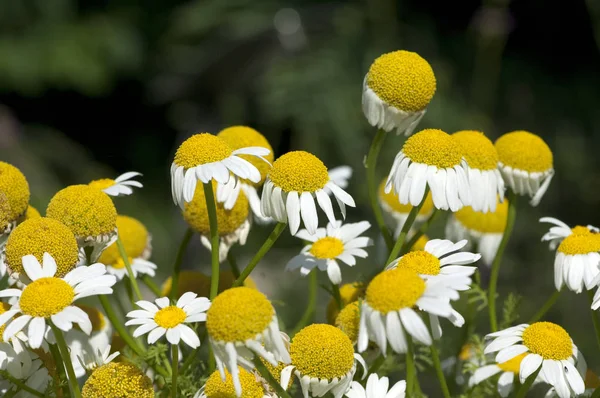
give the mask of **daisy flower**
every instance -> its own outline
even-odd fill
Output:
[[[256,290],[246,287],[237,287],[226,290],[215,297],[207,313],[206,325],[210,343],[212,347],[221,379],[225,381],[225,367],[231,373],[236,394],[240,396],[242,389],[238,369],[238,364],[248,369],[253,369],[252,356],[257,355],[276,367],[279,362],[290,363],[290,357],[283,338],[279,330],[278,321],[274,308],[266,296]]]
[[[213,372],[207,380],[205,384],[194,396],[194,398],[236,398],[240,395],[236,395],[234,383],[232,375],[225,369],[225,379],[222,379],[219,371]],[[255,374],[241,367],[237,367],[237,372],[244,398],[268,398],[267,392],[259,377]]]
[[[395,231],[394,236],[397,237],[400,233],[406,221],[413,206],[409,204],[401,204],[398,195],[392,190],[386,193],[385,189],[387,178],[381,181],[378,191],[378,197],[380,206],[392,221],[391,225]],[[430,217],[434,209],[434,207],[431,192],[429,192],[415,219],[413,226],[416,226],[425,221]]]
[[[28,207],[30,196],[30,192],[28,183],[25,177],[18,168],[8,163],[0,161],[0,245],[2,242],[2,237],[6,237],[16,225],[20,218],[24,216]]]
[[[388,392],[389,380],[387,377],[380,377],[376,374],[371,374],[367,380],[366,389],[359,383],[354,381],[351,385],[350,390],[345,393],[346,397],[351,398],[404,398],[406,393],[406,381],[402,380],[393,385]]]
[[[304,247],[301,253],[290,260],[286,266],[286,270],[294,270],[300,268],[302,275],[307,275],[312,269],[317,268],[322,271],[326,271],[331,282],[335,284],[341,284],[341,271],[337,259],[353,267],[356,263],[355,257],[365,258],[369,255],[364,249],[372,244],[372,239],[360,236],[364,232],[370,228],[370,223],[366,221],[342,225],[341,221],[337,221],[333,224],[329,223],[326,228],[319,228],[313,236],[306,230],[300,230],[295,237],[312,243]]]
[[[107,275],[105,266],[99,263],[88,266],[81,266],[69,272],[62,278],[57,277],[57,263],[48,253],[43,254],[43,267],[33,255],[26,255],[22,261],[26,275],[32,282],[26,285],[21,289],[13,288],[0,291],[0,297],[13,297],[17,298],[11,309],[0,315],[0,325],[7,324],[3,334],[5,340],[9,339],[28,325],[27,334],[30,347],[39,349],[47,330],[47,322],[51,321],[58,328],[66,332],[72,329],[74,323],[78,325],[82,331],[89,335],[92,329],[92,324],[87,314],[78,307],[72,305],[75,300],[94,295],[109,294],[113,292],[112,287],[116,282],[116,278],[111,275]]]
[[[318,226],[318,218],[315,199],[331,223],[335,223],[335,217],[330,199],[326,188],[332,192],[340,208],[342,214],[345,219],[345,205],[355,207],[355,201],[350,195],[331,180],[326,167],[318,158],[308,152],[300,151],[294,151],[285,154],[276,160],[268,174],[262,193],[261,202],[263,214],[272,218],[281,223],[288,222],[291,234],[295,235],[299,229],[301,220],[310,234],[315,234]]]
[[[549,242],[549,250],[555,250],[562,241],[571,234],[581,234],[596,233],[600,232],[600,229],[591,225],[570,227],[565,223],[553,217],[543,217],[538,221],[555,225],[550,228],[548,232],[542,236],[542,242]]]
[[[165,335],[170,344],[177,345],[182,339],[189,347],[196,348],[200,346],[200,341],[196,333],[186,324],[191,323],[202,322],[206,320],[206,312],[210,306],[210,301],[205,297],[197,297],[196,293],[188,292],[182,295],[175,305],[170,305],[168,297],[159,298],[155,300],[156,305],[148,301],[140,300],[135,304],[143,310],[135,310],[128,313],[127,317],[131,319],[126,322],[126,326],[137,325],[141,325],[133,332],[133,337],[138,337],[148,333],[148,344],[153,344],[160,338]]]
[[[393,189],[398,196],[401,204],[417,206],[423,201],[427,186],[431,191],[434,205],[437,209],[456,211],[472,202],[468,177],[469,167],[465,160],[462,148],[451,136],[441,130],[433,129],[423,130],[408,138],[393,162],[385,187],[385,192],[388,193]]]
[[[526,131],[515,131],[503,135],[494,143],[499,157],[498,166],[506,184],[516,195],[528,195],[531,199],[529,203],[533,206],[537,206],[549,186],[554,174],[552,152],[546,143],[538,136]]]
[[[589,369],[582,367],[578,366],[578,370],[584,379],[585,389],[584,393],[577,396],[580,398],[588,398],[592,397],[596,389],[600,387],[600,380],[594,372]],[[547,398],[557,398],[558,396],[554,387],[553,387],[548,390],[545,396]]]
[[[522,354],[526,354],[521,360],[519,370],[521,384],[541,367],[540,376],[545,382],[553,386],[559,398],[567,398],[584,393],[585,388],[583,379],[574,365],[583,357],[569,335],[561,326],[548,322],[537,322],[532,324],[522,324],[485,336],[492,340],[486,347],[484,352],[488,354],[497,352],[495,360],[499,363],[504,363]]]
[[[83,397],[125,397],[148,398],[154,398],[155,394],[152,380],[141,370],[133,364],[128,362],[110,362],[95,369],[84,384],[81,392]]]
[[[255,166],[240,156],[247,155],[257,157],[267,162],[263,157],[269,155],[270,150],[263,147],[251,147],[234,149],[221,138],[207,133],[195,134],[183,142],[176,152],[171,168],[171,183],[173,200],[178,205],[183,208],[184,203],[189,202],[193,199],[196,189],[197,181],[204,183],[214,180],[221,184],[225,184],[229,181],[231,173],[237,178],[245,179],[257,184],[261,179],[261,174]]]
[[[90,372],[94,370],[111,362],[120,355],[120,352],[118,351],[111,353],[111,347],[112,346],[108,345],[103,348],[98,348],[94,351],[92,353],[82,352],[83,355],[77,356],[76,361],[81,369],[85,369],[86,372]],[[84,375],[77,375],[78,378]]]
[[[521,362],[527,355],[526,353],[522,353],[509,360],[502,363],[485,365],[475,370],[472,376],[469,380],[469,387],[472,387],[500,373],[497,383],[497,390],[500,396],[504,398],[509,396],[514,387],[515,377],[519,377]]]
[[[144,186],[139,182],[132,179],[135,177],[142,176],[142,173],[130,171],[118,176],[115,180],[106,178],[92,181],[87,185],[99,189],[108,195],[114,197],[131,195],[133,191],[132,187],[142,188]]]
[[[436,90],[436,79],[433,71],[428,62],[416,53],[401,50],[384,54],[377,58],[370,67],[363,81],[362,106],[363,112],[369,123],[373,126],[388,132],[394,129],[400,134],[410,135],[423,116]]]
[[[339,187],[343,189],[348,188],[350,178],[352,177],[353,171],[351,167],[346,165],[341,165],[343,166],[338,166],[328,170],[329,177],[331,181]],[[327,191],[332,192],[328,190],[328,188]]]
[[[37,354],[26,351],[22,353],[17,353],[9,349],[4,351],[7,354],[4,362],[0,361],[0,369],[5,370],[14,378],[21,381],[30,388],[41,393],[44,393],[52,379],[48,371],[48,364],[41,358]],[[3,396],[8,396],[20,398],[28,398],[32,396],[29,393],[20,389],[8,380],[0,377],[0,394]],[[40,354],[44,353],[41,350]]]

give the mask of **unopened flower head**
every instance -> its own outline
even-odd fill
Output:
[[[401,50],[384,54],[377,58],[371,66],[363,82],[362,104],[363,112],[371,125],[389,132],[394,129],[400,134],[410,135],[423,116],[436,90],[436,79],[433,71],[428,62],[416,53]]]
[[[222,379],[218,370],[212,373],[200,391],[195,396],[195,398],[262,398],[266,396],[266,392],[262,384],[255,374],[248,371],[241,367],[237,367],[237,372],[242,391],[241,395],[236,394],[233,377],[226,369],[225,374],[225,379]]]
[[[28,183],[26,179],[19,169],[8,163],[0,161],[0,196],[0,207],[2,215],[0,218],[0,233],[4,233],[8,232],[13,228],[20,217],[24,215],[28,207],[30,192]]]
[[[365,284],[362,282],[352,282],[340,286],[340,296],[342,303],[342,308],[353,302],[358,300],[364,296],[366,288]],[[329,302],[327,308],[326,314],[328,323],[334,324],[337,317],[340,311],[338,304],[334,298],[332,297]]]
[[[358,336],[360,316],[360,309],[359,302],[355,301],[347,305],[341,310],[336,318],[335,322],[335,326],[344,332],[350,339],[353,343],[357,343]]]
[[[155,396],[152,380],[147,376],[136,366],[128,362],[111,362],[96,369],[90,376],[85,383],[81,392],[83,398],[106,398],[111,397],[134,398],[154,398]]]
[[[402,380],[393,385],[388,392],[389,384],[389,379],[386,377],[379,378],[378,374],[372,373],[369,377],[366,384],[366,388],[362,386],[359,382],[353,381],[349,391],[345,393],[345,396],[349,398],[404,398],[406,395],[406,381]]]
[[[94,188],[98,189],[111,196],[124,196],[131,195],[133,191],[132,187],[140,188],[144,187],[140,182],[133,180],[134,177],[141,176],[141,173],[131,171],[123,174],[114,179],[105,178],[92,181],[88,185]]]
[[[392,227],[394,228],[396,237],[399,234],[406,221],[413,206],[409,204],[401,204],[398,195],[392,190],[385,192],[387,177],[379,184],[378,194],[379,204],[392,221]],[[428,219],[433,212],[434,208],[431,192],[429,192],[423,204],[416,217],[414,226]]]
[[[469,381],[469,386],[472,387],[500,373],[497,383],[497,390],[499,395],[503,398],[508,397],[513,390],[515,381],[515,377],[519,378],[521,363],[527,355],[525,352],[503,363],[496,363],[484,365],[476,369]]]

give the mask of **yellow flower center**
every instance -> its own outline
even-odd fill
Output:
[[[183,142],[176,152],[174,162],[177,166],[182,166],[186,169],[192,168],[201,165],[221,161],[231,156],[233,150],[223,139],[208,133],[203,133],[194,135]]]
[[[520,370],[520,365],[522,361],[528,354],[529,353],[523,353],[519,355],[518,355],[511,359],[505,362],[498,364],[498,366],[502,371],[507,372],[511,372],[515,374],[519,374]]]
[[[249,147],[262,147],[268,149],[270,153],[263,157],[272,164],[274,159],[273,149],[267,139],[257,131],[249,127],[243,126],[232,126],[221,131],[217,136],[222,139],[234,150]],[[248,161],[258,169],[261,175],[261,179],[258,183],[254,183],[248,180],[243,181],[247,183],[258,187],[262,185],[271,167],[271,165],[260,159],[255,156],[249,155],[240,155],[240,157]]]
[[[454,213],[455,218],[466,228],[475,231],[482,233],[503,233],[506,226],[508,207],[508,201],[506,198],[502,203],[498,202],[495,212],[489,212],[485,213],[474,211],[471,206],[466,206]]]
[[[0,191],[0,233],[4,232],[11,222],[16,221],[11,218],[11,210],[10,203],[7,197],[4,193]]]
[[[469,343],[465,343],[461,348],[461,350],[459,354],[459,358],[461,361],[465,361],[469,359],[473,356],[474,349],[473,344]]]
[[[527,327],[523,332],[522,336],[524,345],[533,353],[541,356],[545,359],[560,360],[565,360],[573,355],[573,344],[569,335],[562,327],[556,324],[548,322],[536,322]]]
[[[585,226],[576,226],[571,229],[571,230],[573,234],[586,235],[593,233]]]
[[[440,261],[437,257],[426,251],[411,251],[402,257],[398,263],[398,268],[410,269],[421,275],[439,275],[441,267]]]
[[[393,212],[401,214],[408,214],[412,210],[413,206],[409,204],[404,205],[400,203],[398,196],[393,189],[388,193],[385,192],[386,179],[384,179],[379,186],[378,192],[380,200],[388,206]],[[427,196],[423,205],[419,211],[418,215],[422,216],[426,216],[430,214],[433,210],[434,206],[431,193],[429,192]]]
[[[410,250],[411,251],[420,251],[424,250],[426,245],[429,240],[428,236],[423,234],[424,235],[421,235],[415,243]]]
[[[289,365],[282,362],[278,362],[278,365],[276,366],[275,367],[268,362],[264,359],[260,358],[261,361],[277,381],[281,380],[281,373],[285,367],[289,366]],[[287,389],[288,389],[293,385],[294,379],[294,375],[293,372],[288,383]],[[272,387],[267,384],[265,387],[267,389],[271,389]]]
[[[34,207],[30,205],[29,205],[26,211],[25,216],[25,220],[28,220],[33,218],[37,218],[41,217],[41,215],[38,210]]]
[[[526,131],[516,131],[505,134],[496,141],[495,145],[499,158],[500,162],[515,169],[531,172],[544,172],[553,168],[553,153],[543,139],[536,135]]]
[[[568,255],[586,254],[600,251],[600,234],[589,231],[586,227],[587,233],[574,233],[566,237],[560,244],[557,251]]]
[[[463,154],[461,147],[458,144],[451,136],[441,130],[435,129],[427,129],[419,132],[408,138],[401,151],[413,162],[435,166],[439,168],[451,168],[460,164]]]
[[[324,187],[329,180],[327,168],[320,159],[310,153],[303,151],[293,151],[285,154],[277,159],[273,164],[273,166],[268,175],[275,186],[279,187],[286,192],[314,192]]]
[[[42,217],[27,220],[17,226],[9,236],[5,248],[6,258],[6,262],[12,273],[13,272],[23,273],[22,257],[30,254],[35,256],[40,263],[42,263],[44,253],[47,252],[53,257],[57,265],[57,271],[55,276],[62,277],[74,268],[78,262],[79,256],[79,251],[76,238],[71,230],[60,222],[54,219]]]
[[[216,371],[212,373],[206,382],[204,392],[208,398],[238,398],[236,395],[231,374],[225,369],[226,377],[225,381],[222,380],[219,371]],[[266,394],[261,384],[254,375],[242,368],[238,367],[240,383],[242,387],[242,393],[241,398],[261,398]]]
[[[202,297],[209,297],[210,291],[211,278],[198,271],[186,270],[182,270],[179,279],[179,287],[178,291],[183,292],[193,292]],[[228,271],[221,271],[219,277],[219,284],[218,293],[222,292],[232,287],[234,282],[236,279],[232,272],[227,270]],[[164,297],[169,296],[172,288],[172,281],[171,277],[168,277],[163,284],[161,290],[161,295]],[[250,288],[257,290],[256,285],[250,276],[244,280],[244,286]]]
[[[0,314],[4,313],[10,309],[11,307],[8,303],[0,302]],[[1,325],[0,326],[0,342],[3,342],[4,340],[3,336],[6,325],[8,322],[7,320],[7,322]]]
[[[116,184],[115,180],[107,178],[103,178],[103,179],[94,180],[89,183],[88,186],[95,188],[101,191],[110,187]]]
[[[391,311],[398,311],[404,308],[412,308],[425,291],[425,283],[414,270],[403,268],[398,268],[391,270],[382,272],[373,279],[366,290],[366,300],[370,307],[384,315]]]
[[[414,112],[422,110],[429,104],[436,90],[436,79],[433,71],[428,62],[416,53],[401,50],[384,54],[377,58],[371,66],[367,75],[367,84],[377,95],[384,102],[400,110],[407,112]]]
[[[115,397],[124,398],[154,398],[155,396],[152,380],[133,364],[126,362],[112,362],[99,367],[92,373],[83,386],[82,393],[82,398],[111,398]]]
[[[74,290],[68,283],[61,279],[52,277],[46,277],[35,280],[25,287],[20,298],[19,303],[22,312],[33,317],[40,317],[47,318],[60,312],[68,306],[72,304],[75,294]]]
[[[236,202],[231,210],[225,210],[223,203],[217,203],[216,207],[218,230],[219,236],[224,236],[233,233],[247,220],[249,213],[249,203],[247,198],[244,193],[240,191]],[[183,212],[183,216],[186,222],[197,232],[204,235],[209,235],[210,231],[210,226],[208,212],[204,192],[204,188],[202,184],[198,184],[196,188],[194,196],[191,202],[185,204]],[[213,191],[216,191],[216,184],[213,184]]]
[[[497,168],[498,160],[498,154],[494,145],[484,134],[483,132],[468,130],[464,130],[452,134],[452,137],[458,142],[462,149],[466,160],[471,168],[482,170],[494,170]]]
[[[98,332],[104,330],[107,324],[106,319],[103,313],[96,308],[86,305],[76,305],[81,309],[87,314],[92,324],[92,332]]]
[[[184,322],[187,316],[185,312],[180,308],[176,306],[169,306],[159,310],[154,317],[154,321],[161,327],[168,329],[173,328]]]
[[[314,324],[304,328],[295,335],[290,346],[290,354],[293,364],[302,375],[316,378],[329,380],[345,376],[354,367],[354,351],[352,343],[346,334],[339,329],[330,325],[322,324]]]
[[[366,290],[365,285],[361,282],[355,282],[351,283],[345,284],[340,287],[340,293],[342,304],[342,308],[364,296]],[[329,302],[327,308],[327,319],[329,324],[334,324],[339,312],[338,304],[332,296]]]
[[[359,327],[360,315],[360,311],[358,301],[356,301],[345,306],[340,312],[337,317],[335,321],[335,326],[337,327],[345,333],[353,343],[357,341]]]
[[[127,254],[130,259],[142,257],[147,248],[149,235],[145,226],[139,221],[133,217],[118,215],[116,222],[119,236]],[[124,265],[116,242],[104,250],[98,260],[98,262],[112,266],[116,268],[122,268]],[[116,263],[121,262],[120,266]]]
[[[29,185],[23,174],[15,167],[10,164],[0,161],[0,191],[5,194],[9,204],[8,220],[15,221],[26,212],[30,196]]]
[[[319,259],[334,259],[344,251],[344,246],[341,240],[337,238],[333,237],[325,237],[320,239],[313,243],[310,252],[313,256]]]
[[[51,200],[46,211],[47,217],[55,219],[69,227],[76,237],[96,237],[111,233],[115,230],[116,226],[117,213],[114,205],[110,197],[103,192],[86,185],[72,185],[58,192]]]
[[[213,301],[207,313],[206,326],[209,334],[214,340],[227,342],[244,341],[255,338],[259,334],[265,331],[272,320],[275,313],[272,305],[265,295],[256,290],[245,287],[235,287],[227,290],[218,295]]]

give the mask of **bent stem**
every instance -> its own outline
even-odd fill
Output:
[[[492,264],[490,282],[488,290],[488,304],[490,323],[490,328],[492,332],[497,332],[496,299],[496,291],[500,267],[500,266],[505,249],[512,233],[516,216],[516,196],[512,190],[509,190],[507,194],[507,199],[509,203],[506,225],[502,239],[495,257]]]
[[[219,241],[218,226],[215,200],[213,191],[212,182],[203,184],[209,219],[211,250],[211,260],[212,270],[211,277],[210,300],[214,299],[218,293],[219,279]]]
[[[399,255],[403,255],[410,251],[411,249],[422,236],[426,234],[430,226],[441,212],[436,208],[434,208],[433,211],[426,221],[422,224],[418,231],[414,234],[408,242],[403,245]]]
[[[540,309],[531,319],[528,323],[531,324],[537,322],[551,309],[558,299],[560,297],[561,291],[557,291],[555,290],[552,295],[551,295]]]
[[[538,375],[542,368],[541,364],[538,369],[526,379],[526,380],[521,386],[515,396],[515,398],[522,398],[526,397],[527,393],[531,387]],[[518,374],[514,376],[518,378]]]
[[[172,396],[173,398],[177,398],[177,381],[178,377],[179,357],[179,352],[178,345],[171,345],[172,353],[172,390],[171,388]]]
[[[51,328],[55,337],[62,358],[67,372],[67,377],[73,397],[77,398],[81,398],[81,393],[74,370],[71,360],[70,353],[63,334],[61,330],[56,327],[53,322],[49,322]]]
[[[308,285],[308,303],[304,313],[301,318],[295,326],[291,335],[294,335],[308,324],[312,320],[314,315],[317,298],[318,287],[317,280],[317,270],[312,270],[308,276],[309,280]]]
[[[121,240],[119,235],[117,233],[117,241],[116,241],[119,252],[127,271],[130,281],[131,285],[136,296],[137,300],[142,300],[143,298],[137,282],[136,278],[134,274],[127,254],[124,246]]]
[[[260,374],[269,384],[273,388],[277,394],[278,398],[291,398],[290,396],[280,384],[270,372],[261,360],[259,356],[255,355],[253,361],[257,370]]]
[[[172,272],[171,283],[171,290],[169,296],[170,300],[174,300],[175,297],[177,297],[178,289],[178,283],[179,277],[183,256],[191,238],[193,234],[193,230],[188,227],[181,242],[177,253],[175,262],[173,266]]]
[[[597,311],[590,308],[591,314],[596,334],[596,338],[599,348],[600,346],[600,320]],[[594,295],[592,291],[588,290],[587,293],[589,299],[590,305],[591,306],[593,302],[593,299]]]

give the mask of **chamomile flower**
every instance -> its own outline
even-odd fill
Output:
[[[600,387],[600,380],[594,372],[589,369],[583,369],[578,366],[578,370],[584,379],[585,389],[584,393],[577,396],[580,398],[588,398],[592,397],[596,389]],[[553,387],[548,390],[544,398],[554,398],[558,397],[558,396],[554,387]]]
[[[143,186],[140,182],[133,180],[134,177],[141,176],[141,173],[130,171],[118,176],[115,180],[106,178],[92,181],[87,185],[99,189],[108,195],[116,197],[131,195],[133,191],[132,187],[142,188]]]
[[[263,157],[269,155],[270,150],[259,146],[234,149],[223,139],[214,135],[206,133],[194,135],[183,142],[176,152],[171,168],[171,183],[173,200],[178,205],[183,208],[184,203],[190,202],[193,198],[196,190],[197,181],[204,183],[214,180],[221,184],[227,184],[232,173],[236,178],[245,179],[258,184],[261,180],[261,173],[254,165],[241,157],[242,154],[256,157],[268,163]]]
[[[271,303],[264,295],[256,290],[245,287],[235,287],[227,290],[217,295],[207,313],[206,325],[210,342],[222,380],[225,381],[225,367],[231,373],[236,394],[240,396],[242,389],[238,369],[238,364],[248,369],[253,369],[252,356],[257,355],[263,358],[273,366],[277,366],[278,362],[290,363],[290,357],[283,338],[279,330],[277,316]]]
[[[9,353],[5,362],[6,370],[11,376],[22,382],[28,387],[41,393],[45,392],[52,378],[50,374],[57,367],[54,368],[44,361],[35,353],[24,352],[27,357],[13,351]],[[4,378],[0,378],[0,394],[3,396],[10,396],[18,398],[30,398],[31,394],[23,390]],[[34,350],[40,354],[44,351]]]
[[[136,398],[154,398],[155,396],[152,380],[147,376],[136,366],[128,362],[110,362],[95,369],[83,386],[81,393],[83,398],[102,398],[113,397]]]
[[[110,344],[113,331],[111,323],[107,321],[106,316],[97,308],[85,305],[76,305],[87,314],[92,325],[91,333],[89,335],[76,327],[72,329],[65,334],[65,338],[71,354],[71,359],[76,376],[80,377],[93,368],[92,365],[97,363],[98,358],[108,358],[110,353],[104,354],[108,348],[110,351]]]
[[[39,211],[34,207],[30,205],[29,205],[27,209],[24,218],[23,222],[24,221],[34,218],[38,218],[42,216],[41,215]]]
[[[526,131],[515,131],[503,135],[494,143],[499,157],[498,165],[506,185],[517,195],[527,195],[532,198],[529,203],[533,206],[537,206],[549,186],[554,174],[552,152],[546,143],[538,136]]]
[[[404,144],[402,149],[395,158],[386,183],[385,192],[388,193],[393,189],[397,195],[401,204],[410,204],[415,207],[423,201],[427,185],[430,188],[434,205],[437,209],[456,211],[471,203],[471,194],[468,179],[468,172],[469,168],[464,158],[463,150],[451,136],[441,130],[433,129],[423,130],[408,138]]]
[[[295,236],[301,239],[312,243],[304,247],[301,253],[290,260],[286,266],[286,270],[292,271],[300,268],[302,275],[307,275],[312,269],[317,268],[322,271],[326,271],[331,282],[335,284],[342,283],[341,271],[337,259],[353,267],[356,263],[355,257],[366,258],[369,254],[363,249],[373,244],[369,237],[359,236],[370,227],[370,223],[366,221],[342,225],[339,220],[334,223],[329,223],[326,228],[319,228],[313,236],[306,230],[300,230]]]
[[[398,195],[392,190],[386,193],[385,189],[387,178],[381,182],[378,191],[378,195],[379,203],[381,207],[391,220],[391,224],[395,231],[394,235],[398,236],[406,221],[413,206],[409,204],[401,204]],[[415,226],[427,220],[432,213],[434,208],[431,192],[429,192],[424,202],[415,219]]]
[[[348,187],[350,178],[352,177],[353,171],[351,167],[346,165],[343,165],[332,168],[328,170],[329,177],[331,181],[341,188],[344,189]]]
[[[357,342],[359,329],[360,313],[360,309],[359,302],[355,301],[343,307],[344,308],[340,311],[335,320],[335,326],[344,332],[349,338],[354,345]]]
[[[489,211],[495,211],[498,197],[503,201],[505,188],[503,179],[498,168],[498,154],[494,145],[483,133],[478,131],[464,130],[452,134],[452,138],[454,138],[462,148],[465,159],[469,166],[467,173],[471,194],[471,207],[476,211],[480,211],[486,213]]]
[[[30,197],[30,192],[28,183],[26,179],[19,169],[8,163],[0,161],[0,235],[8,234],[15,227],[17,222],[26,212]]]
[[[207,380],[205,384],[193,397],[196,398],[268,398],[264,387],[259,378],[253,373],[241,367],[237,367],[237,372],[242,391],[241,395],[236,393],[233,376],[225,369],[226,377],[223,379],[218,371],[213,372]]]
[[[196,333],[186,324],[191,323],[206,321],[206,312],[210,306],[210,301],[205,297],[197,297],[196,293],[188,292],[182,295],[175,305],[170,305],[168,297],[159,298],[155,300],[156,305],[148,301],[140,300],[135,304],[143,310],[135,310],[128,313],[127,317],[131,319],[126,322],[126,326],[135,325],[140,325],[133,333],[133,337],[138,337],[148,333],[148,344],[153,344],[160,338],[165,335],[170,344],[177,345],[182,339],[189,347],[196,348],[200,346],[200,341]]]
[[[553,386],[559,398],[567,398],[584,393],[585,388],[583,379],[574,365],[583,357],[569,335],[561,326],[548,322],[538,322],[531,324],[522,324],[485,336],[492,340],[486,347],[485,354],[496,353],[496,362],[504,363],[520,355],[525,354],[520,363],[519,373],[521,384],[541,367],[539,375],[545,382]]]
[[[371,125],[389,132],[394,129],[400,134],[410,135],[423,116],[436,90],[436,79],[433,71],[428,62],[416,53],[401,50],[384,54],[377,58],[371,66],[363,82],[362,105],[363,112]]]
[[[538,221],[545,223],[549,223],[554,225],[547,233],[543,235],[541,241],[544,242],[549,241],[549,250],[555,250],[562,241],[571,234],[586,234],[589,232],[596,233],[600,232],[600,229],[591,225],[570,227],[565,223],[553,217],[543,217]]]
[[[0,297],[13,297],[17,298],[11,309],[0,315],[0,325],[6,324],[3,336],[6,341],[29,325],[27,332],[29,345],[33,348],[40,348],[47,329],[46,323],[50,321],[58,328],[64,331],[70,331],[74,322],[89,336],[92,329],[92,324],[87,314],[78,307],[72,305],[74,301],[89,296],[113,293],[112,287],[116,282],[115,276],[107,275],[105,266],[99,263],[88,266],[81,266],[69,272],[62,278],[56,277],[57,265],[54,259],[48,254],[44,253],[42,266],[33,254],[25,256],[22,260],[23,267],[27,276],[32,282],[26,285],[21,289],[13,288],[0,291]]]
[[[342,308],[353,302],[358,300],[364,296],[366,288],[365,283],[356,281],[358,282],[354,282],[341,285],[339,289],[342,304]],[[329,302],[327,307],[326,312],[328,323],[335,324],[336,319],[340,311],[338,304],[334,298],[332,297]]]
[[[111,346],[109,345],[102,350],[97,350],[92,357],[82,357],[77,359],[82,363],[84,368],[88,371],[92,371],[111,362],[121,354],[117,351],[111,353]]]
[[[291,365],[285,368],[281,375],[281,386],[288,386],[292,371],[300,383],[304,398],[325,396],[329,392],[336,398],[342,397],[349,387],[355,374],[357,361],[365,367],[364,361],[360,355],[354,353],[353,345],[347,335],[337,328],[326,324],[314,324],[304,328],[295,335],[290,345]]]
[[[500,373],[500,376],[497,382],[497,390],[500,396],[504,398],[509,396],[513,389],[515,378],[519,376],[521,363],[527,355],[526,353],[522,353],[509,360],[502,363],[497,363],[485,365],[476,369],[469,381],[469,387],[472,387]]]
[[[351,398],[404,398],[406,395],[406,381],[402,380],[393,385],[388,392],[389,384],[389,379],[386,377],[380,377],[374,373],[369,376],[366,386],[366,390],[359,382],[352,382],[349,391],[345,393],[346,397]]]
[[[293,151],[285,154],[276,160],[268,174],[262,191],[261,206],[263,214],[273,218],[279,222],[288,222],[291,234],[295,235],[299,229],[301,220],[310,234],[315,234],[318,226],[318,218],[315,199],[332,224],[336,221],[331,202],[326,189],[332,192],[339,206],[343,216],[345,219],[345,205],[355,207],[355,201],[350,195],[331,180],[326,167],[316,156],[304,151]]]
[[[199,271],[191,270],[181,270],[179,280],[179,291],[196,293],[199,297],[210,297],[211,277],[206,275]],[[221,270],[219,276],[219,282],[218,293],[222,292],[232,287],[236,279],[237,279],[231,271],[227,270]],[[170,296],[172,285],[172,281],[171,277],[168,277],[161,286],[161,295],[166,297]],[[256,284],[250,276],[244,280],[244,286],[254,289],[257,289]]]

